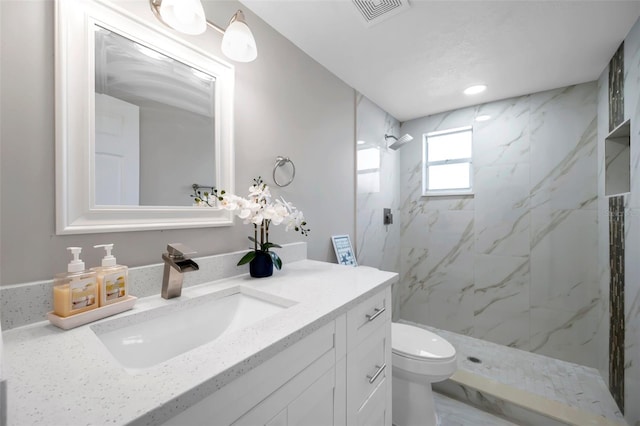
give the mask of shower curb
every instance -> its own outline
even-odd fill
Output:
[[[613,420],[594,414],[586,412],[560,402],[546,398],[540,395],[516,388],[464,370],[458,370],[451,378],[445,381],[433,384],[434,391],[476,407],[511,421],[519,422],[524,425],[535,425],[543,424],[547,426],[565,425],[594,426],[629,426],[626,422],[619,420]]]

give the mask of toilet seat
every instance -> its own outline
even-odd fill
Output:
[[[417,375],[430,376],[436,381],[442,380],[455,372],[457,365],[456,350],[448,341],[433,333],[418,327],[402,324],[392,323],[392,364],[394,368],[400,369]]]
[[[417,360],[446,361],[456,356],[456,349],[447,341],[436,334],[424,329],[404,324],[392,323],[392,348],[393,352],[403,357]]]

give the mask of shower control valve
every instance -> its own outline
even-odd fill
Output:
[[[393,224],[393,215],[390,208],[384,208],[383,211],[383,223],[384,225],[388,225]]]

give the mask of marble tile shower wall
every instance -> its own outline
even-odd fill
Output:
[[[401,151],[401,222],[400,243],[401,257],[400,314],[401,318],[589,366],[596,366],[595,341],[596,326],[602,313],[599,309],[598,246],[598,224],[596,116],[597,83],[593,82],[453,111],[402,123],[401,133],[409,132],[416,138]],[[432,131],[472,125],[473,129],[474,196],[454,197],[421,197],[422,134]],[[474,123],[475,115],[491,114],[492,120]]]
[[[357,130],[356,139],[365,143],[355,149],[376,147],[380,154],[380,166],[378,171],[358,174],[356,206],[356,235],[354,243],[359,264],[399,273],[400,249],[400,223],[399,200],[400,177],[399,168],[399,151],[388,150],[384,135],[389,134],[399,137],[399,122],[363,95],[358,94],[356,110]],[[383,225],[383,208],[391,208],[395,222],[391,225]],[[398,286],[394,285],[394,301],[399,300],[395,293]],[[394,309],[394,315],[399,313],[399,308]]]

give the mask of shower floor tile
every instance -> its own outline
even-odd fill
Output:
[[[624,419],[599,373],[596,369],[576,364],[466,336],[418,324],[410,323],[440,335],[456,347],[458,354],[458,369],[544,398],[593,415],[599,416],[618,424],[625,424]],[[471,362],[467,357],[476,357],[480,363]]]
[[[434,400],[436,409],[440,422],[440,426],[467,426],[471,425],[478,426],[518,426],[518,425],[459,401],[447,397],[438,393],[434,392]]]

